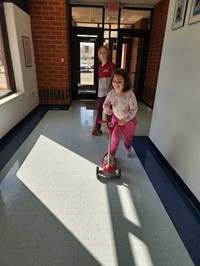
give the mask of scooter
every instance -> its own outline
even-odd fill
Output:
[[[112,161],[111,158],[110,152],[111,144],[111,139],[113,131],[116,125],[116,123],[114,124],[107,121],[100,120],[99,123],[104,124],[105,124],[108,130],[108,150],[101,160],[101,165],[103,169],[104,170],[100,170],[98,166],[97,166],[96,170],[96,174],[97,178],[102,177],[106,179],[107,178],[120,178],[121,176],[121,168],[117,167],[117,162],[115,157],[112,157]],[[105,157],[107,157],[107,161],[106,159]]]

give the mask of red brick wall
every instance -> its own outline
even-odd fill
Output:
[[[167,17],[169,4],[169,0],[161,0],[155,7],[153,16],[151,32],[149,49],[147,63],[146,73],[144,85],[143,101],[147,103],[149,106],[153,107],[154,99],[156,90],[158,74],[159,70],[161,56],[164,36],[165,32],[166,21]]]
[[[34,48],[36,65],[38,87],[41,104],[71,104],[71,84],[70,61],[69,32],[69,3],[65,0],[48,1],[42,0],[30,0],[29,4]]]

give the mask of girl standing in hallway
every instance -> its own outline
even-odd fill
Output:
[[[109,60],[110,52],[107,46],[101,46],[98,50],[98,57],[100,61],[99,67],[98,70],[98,101],[97,114],[95,126],[92,131],[92,133],[95,137],[102,134],[101,128],[101,124],[99,122],[102,118],[103,107],[102,107],[107,94],[109,90],[110,81],[112,75],[115,70],[115,65]]]
[[[111,79],[111,90],[108,94],[104,102],[103,107],[104,110],[107,115],[112,115],[112,119],[111,122],[116,124],[112,134],[110,156],[111,154],[111,160],[115,155],[117,151],[119,144],[121,135],[123,135],[124,145],[126,149],[128,158],[132,156],[132,140],[134,135],[137,122],[136,118],[136,114],[138,109],[137,102],[135,95],[131,88],[131,83],[128,72],[123,69],[117,69],[114,73]],[[112,109],[109,108],[112,106]]]

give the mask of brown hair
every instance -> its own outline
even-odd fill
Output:
[[[129,72],[124,69],[120,68],[118,69],[116,69],[111,78],[110,84],[110,88],[113,88],[112,84],[114,77],[115,76],[117,75],[122,77],[124,80],[124,86],[123,91],[127,91],[132,88],[130,79]]]

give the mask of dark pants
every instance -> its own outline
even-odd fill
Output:
[[[100,97],[98,98],[97,113],[96,122],[95,127],[100,130],[101,128],[101,123],[100,125],[99,120],[102,120],[103,106],[103,104],[105,100],[106,96],[104,97]],[[112,116],[107,116],[107,119],[110,123],[111,119]]]

